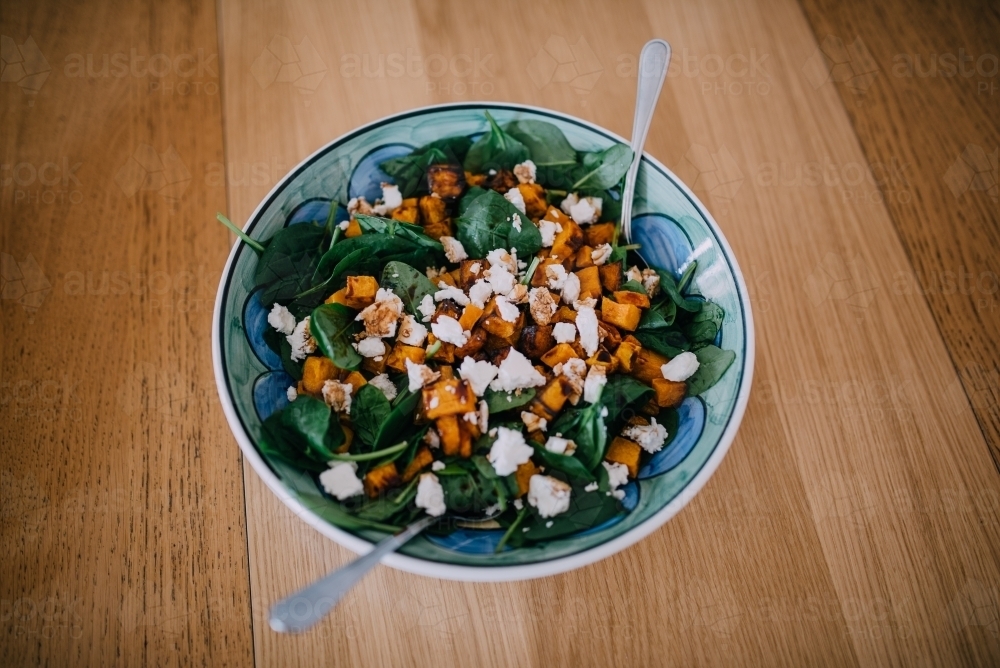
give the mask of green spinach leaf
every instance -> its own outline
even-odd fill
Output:
[[[322,464],[333,459],[336,449],[343,444],[345,437],[336,416],[325,403],[305,394],[297,399],[280,412],[280,425],[285,431],[285,437],[289,443],[298,445],[306,456]]]
[[[419,148],[407,155],[391,159],[380,164],[380,168],[393,179],[394,184],[398,186],[402,196],[407,198],[428,192],[426,177],[428,168],[437,164],[452,164],[461,165],[472,143],[468,137],[460,136],[441,139]]]
[[[371,449],[375,450],[379,432],[392,409],[388,400],[381,390],[370,384],[365,384],[352,399],[351,412],[351,418],[360,442]]]
[[[690,349],[690,345],[681,332],[674,329],[658,329],[650,331],[636,331],[635,336],[644,347],[671,358]]]
[[[363,359],[351,345],[350,335],[355,327],[355,313],[345,305],[332,303],[318,306],[313,310],[310,321],[310,331],[320,350],[324,355],[331,359],[336,366],[342,369],[355,369],[359,367]]]
[[[526,146],[534,163],[539,167],[544,167],[556,165],[575,165],[577,161],[577,154],[560,129],[552,123],[529,119],[510,122],[503,128],[508,134]]]
[[[423,273],[404,263],[392,261],[386,264],[381,276],[380,287],[392,290],[402,301],[407,312],[419,318],[423,317],[417,309],[426,294],[432,295],[439,290]]]
[[[704,302],[701,310],[694,314],[690,321],[683,328],[684,333],[691,346],[696,348],[714,341],[724,320],[724,309],[712,302]]]
[[[533,388],[522,389],[520,395],[489,389],[486,390],[483,397],[487,403],[488,410],[491,415],[516,408],[522,407],[534,399],[537,391]]]
[[[582,481],[586,483],[594,481],[594,475],[586,468],[582,462],[573,455],[558,454],[547,450],[542,446],[534,443],[532,443],[535,449],[535,456],[539,459],[548,467],[563,472],[572,481]]]
[[[464,162],[464,169],[475,174],[484,173],[491,169],[511,169],[517,164],[529,158],[529,152],[526,146],[503,130],[496,122],[488,111],[485,114],[489,124],[489,130],[480,137],[469,149]]]
[[[580,165],[574,172],[575,180],[570,190],[604,190],[614,187],[623,178],[631,164],[634,155],[631,149],[623,144],[616,144],[603,151],[584,154]]]
[[[456,237],[462,244],[470,258],[482,259],[491,251],[498,248],[510,249],[515,247],[519,258],[526,258],[536,253],[541,247],[541,236],[538,228],[506,199],[495,191],[489,190],[479,196],[456,222]],[[521,222],[519,231],[513,224],[514,216],[518,216]]]
[[[713,345],[707,345],[693,352],[698,358],[700,365],[697,371],[688,380],[688,395],[693,396],[698,396],[714,385],[723,375],[735,359],[735,352],[721,349]]]
[[[276,302],[286,302],[292,299],[299,293],[308,288],[319,257],[319,248],[324,236],[324,228],[308,223],[302,223],[283,228],[274,235],[259,258],[255,274],[255,286],[265,286],[260,297],[265,307],[270,307]]]
[[[387,414],[379,429],[375,442],[375,449],[380,449],[398,442],[399,436],[404,430],[413,426],[413,414],[422,395],[420,391],[411,393],[408,389],[403,393],[397,396],[392,405],[391,411]]]
[[[660,277],[660,288],[679,308],[692,313],[699,311],[703,302],[702,300],[692,297],[685,297],[682,295],[678,285],[671,272],[664,270],[654,268],[657,273]]]

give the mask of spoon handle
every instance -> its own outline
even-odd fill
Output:
[[[274,631],[286,633],[297,633],[309,629],[324,617],[344,596],[356,584],[388,554],[396,551],[407,542],[440,518],[428,516],[408,526],[402,531],[379,542],[371,551],[275,604],[270,609],[269,624]]]
[[[653,39],[646,43],[641,52],[638,63],[638,77],[635,113],[632,132],[631,146],[634,157],[626,176],[621,208],[621,228],[627,240],[631,239],[631,217],[637,176],[644,144],[667,71],[671,55],[671,46],[663,39]]]

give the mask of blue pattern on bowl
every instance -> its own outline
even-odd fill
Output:
[[[367,154],[359,163],[350,177],[349,198],[364,196],[369,203],[374,203],[376,199],[381,197],[381,182],[393,183],[393,179],[379,168],[379,165],[389,159],[407,155],[412,152],[415,147],[403,144],[389,144],[377,148]]]
[[[687,397],[677,409],[678,415],[678,428],[668,444],[660,451],[655,454],[639,471],[638,479],[643,480],[665,473],[673,468],[682,461],[691,452],[701,435],[705,422],[705,410],[704,405],[698,397]]]
[[[261,420],[265,420],[276,411],[286,407],[289,403],[287,396],[287,388],[296,384],[295,380],[284,371],[270,371],[263,374],[256,379],[253,389],[253,397],[254,405]]]
[[[264,334],[268,327],[268,312],[260,301],[261,290],[255,290],[246,301],[243,313],[243,327],[246,333],[251,349],[264,366],[270,369],[279,369],[282,365],[279,355],[268,346],[264,339]]]

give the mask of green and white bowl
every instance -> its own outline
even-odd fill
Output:
[[[631,241],[642,244],[641,256],[650,264],[676,272],[694,258],[698,262],[691,289],[722,306],[726,314],[717,344],[736,353],[735,361],[719,382],[699,397],[689,397],[679,409],[679,424],[667,445],[640,472],[639,479],[628,485],[623,503],[628,512],[604,525],[547,543],[493,553],[500,531],[461,529],[447,537],[420,536],[384,561],[390,566],[426,576],[469,581],[498,581],[534,578],[567,571],[602,559],[639,541],[675,515],[706,483],[732,444],[748,401],[754,362],[753,322],[745,282],[726,239],[705,207],[671,171],[645,153],[639,171]],[[266,240],[285,225],[327,218],[331,200],[342,203],[361,193],[374,202],[380,181],[391,180],[376,167],[381,162],[439,138],[460,134],[475,135],[486,130],[485,108],[502,124],[515,119],[540,119],[557,125],[577,150],[602,150],[624,139],[600,127],[565,114],[523,105],[488,103],[465,103],[426,107],[377,120],[330,142],[307,158],[280,181],[256,209],[244,229],[254,239]],[[254,291],[255,253],[240,242],[232,250],[221,279],[213,319],[213,363],[224,412],[247,461],[281,501],[318,531],[355,552],[366,553],[384,534],[367,530],[350,532],[333,525],[337,504],[324,494],[311,475],[263,456],[258,446],[263,419],[286,403],[285,390],[292,383],[277,358],[262,341],[267,316]],[[337,216],[347,218],[341,205]]]

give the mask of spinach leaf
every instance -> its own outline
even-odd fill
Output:
[[[310,323],[310,331],[320,350],[324,355],[331,359],[338,368],[345,369],[356,369],[361,363],[363,359],[352,346],[349,335],[355,327],[355,313],[345,305],[332,303],[318,306],[312,311]]]
[[[630,280],[620,285],[619,290],[634,292],[642,294],[647,294],[645,287],[638,281],[634,280]]]
[[[458,209],[459,215],[464,214],[468,209],[476,198],[488,191],[480,186],[472,186],[466,190],[459,200]]]
[[[551,434],[561,434],[565,438],[573,440],[577,444],[577,449],[573,456],[579,459],[588,471],[593,471],[599,465],[604,455],[607,441],[607,431],[604,419],[602,415],[604,405],[600,399],[589,406],[566,409],[553,423],[547,431]]]
[[[685,351],[689,350],[690,346],[682,333],[673,329],[662,329],[650,331],[636,331],[635,336],[644,347],[671,358]]]
[[[703,302],[696,298],[683,296],[671,272],[662,269],[654,268],[657,273],[660,277],[660,286],[663,291],[679,308],[692,313],[699,311]]]
[[[535,450],[535,457],[540,460],[548,467],[563,472],[572,481],[582,481],[586,483],[594,481],[594,476],[584,465],[579,459],[572,455],[559,454],[546,450],[543,446],[533,443]]]
[[[674,325],[676,314],[676,304],[670,300],[663,300],[654,304],[642,314],[637,332],[666,329]]]
[[[277,424],[271,423],[267,433],[275,436],[279,425],[283,433],[275,442],[283,440],[285,445],[298,449],[307,457],[324,465],[333,458],[336,449],[343,444],[345,437],[336,416],[325,403],[310,396],[305,395],[298,398],[279,413],[279,420]]]
[[[408,516],[416,510],[423,513],[411,504],[416,495],[416,485],[409,485],[402,489],[396,490],[364,504],[357,510],[357,516],[364,519],[380,522],[390,521],[397,516],[405,517],[398,524],[408,523]]]
[[[422,239],[418,241],[418,235],[407,228],[394,227],[391,233],[378,234],[369,233],[343,240],[335,244],[322,257],[313,276],[314,285],[325,283],[332,288],[330,280],[334,273],[342,269],[341,263],[349,257],[361,257],[351,270],[355,272],[362,263],[369,275],[378,275],[385,264],[392,261],[399,261],[418,268],[432,265],[439,266],[444,258],[442,246],[423,234],[424,239],[431,240],[430,245]],[[354,255],[360,250],[362,254]]]
[[[714,385],[723,375],[735,359],[735,352],[721,349],[713,345],[707,345],[695,351],[700,364],[698,370],[688,380],[688,395],[693,396],[698,396]]]
[[[404,393],[399,394],[392,404],[391,411],[387,414],[380,427],[375,442],[375,449],[380,449],[398,442],[399,435],[406,429],[413,426],[413,414],[422,395],[421,392],[411,392],[407,389]]]
[[[614,425],[622,418],[627,418],[648,401],[653,396],[653,389],[628,375],[615,374],[608,377],[607,383],[603,389],[601,397],[601,402],[608,412],[604,419],[607,425]]]
[[[408,155],[390,159],[380,164],[380,168],[394,180],[404,198],[428,192],[426,176],[429,167],[436,164],[452,164],[461,165],[472,143],[468,137],[460,136],[441,139],[416,149]]]
[[[526,146],[534,163],[539,167],[558,165],[575,165],[577,161],[576,151],[570,144],[561,130],[554,124],[542,121],[528,119],[510,122],[503,128],[508,134]]]
[[[537,227],[501,195],[490,189],[474,200],[465,213],[456,220],[457,238],[463,245],[470,258],[482,259],[491,251],[498,248],[510,249],[515,247],[520,258],[526,258],[536,253],[541,247],[541,236]],[[513,224],[514,216],[518,216],[521,222],[519,231]]]
[[[584,153],[581,164],[574,172],[575,180],[570,190],[604,190],[614,187],[623,178],[630,166],[634,155],[631,149],[623,144],[616,144],[603,151],[594,153]]]
[[[423,298],[428,294],[432,295],[439,290],[423,273],[404,263],[394,261],[386,264],[381,276],[380,287],[392,290],[402,301],[408,313],[421,319],[422,315],[417,309]]]
[[[284,370],[295,380],[301,380],[302,376],[302,362],[296,362],[291,359],[291,347],[285,335],[269,326],[268,326],[263,335],[263,339],[270,349],[279,355]]]
[[[572,488],[569,511],[548,519],[542,518],[532,513],[532,521],[524,523],[527,531],[522,533],[522,538],[531,541],[549,540],[573,534],[596,526],[610,519],[622,511],[621,502],[616,498],[606,493],[608,487],[591,492],[584,491],[582,487],[577,485]]]
[[[325,471],[328,466],[326,462],[315,459],[306,454],[306,450],[301,446],[295,434],[291,433],[285,426],[283,422],[283,416],[284,410],[273,413],[262,424],[262,432],[260,442],[260,448],[263,455],[285,462],[299,469],[317,472]]]
[[[271,307],[276,301],[285,302],[292,299],[300,292],[309,287],[319,254],[319,248],[324,236],[324,228],[307,223],[302,223],[283,228],[273,236],[260,256],[255,273],[255,286],[265,286],[260,298],[265,307]]]
[[[372,449],[376,449],[376,443],[380,429],[391,411],[391,406],[384,393],[373,385],[365,384],[352,399],[351,412],[351,417],[357,436],[361,443]]]
[[[549,200],[558,206],[562,199],[572,188],[575,181],[574,174],[579,165],[575,162],[571,164],[549,165],[538,166],[536,173],[536,182],[540,183],[550,192],[546,194],[554,196]],[[562,191],[559,194],[553,191]]]
[[[536,396],[536,390],[532,387],[527,389],[522,389],[520,395],[489,389],[484,393],[484,398],[487,404],[490,415],[512,409],[521,407],[529,403]]]
[[[478,139],[469,149],[464,161],[464,169],[475,174],[480,174],[486,172],[490,169],[511,169],[517,164],[529,158],[529,152],[526,146],[503,130],[496,122],[488,111],[485,114],[489,124],[489,130]]]
[[[702,307],[683,328],[684,333],[693,348],[704,344],[713,343],[724,320],[724,309],[712,302],[704,302]]]
[[[361,214],[356,214],[355,217],[364,234],[382,234],[407,240],[419,246],[443,252],[443,247],[441,243],[427,235],[421,226],[381,217]]]

